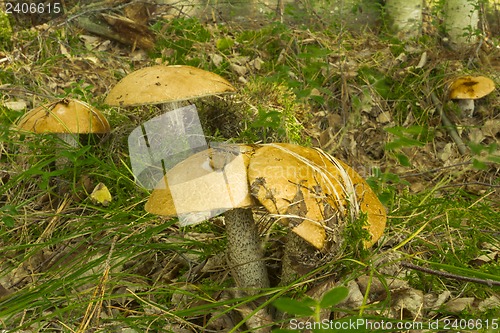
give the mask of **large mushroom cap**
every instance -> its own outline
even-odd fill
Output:
[[[211,148],[193,155],[178,164],[168,171],[152,193],[145,206],[146,211],[150,213],[167,216],[182,216],[181,224],[188,224],[197,223],[230,209],[238,207],[248,207],[255,204],[249,192],[247,177],[247,169],[251,147],[242,145],[234,146],[230,145],[234,148]]]
[[[286,221],[293,231],[318,249],[323,249],[327,241],[326,229],[330,231],[328,241],[332,241],[331,236],[340,237],[348,213],[355,218],[360,211],[367,214],[368,223],[365,227],[372,237],[364,243],[366,247],[370,247],[382,236],[386,221],[385,209],[364,179],[347,165],[316,149],[300,147],[296,145],[276,143],[258,146],[236,145],[236,152],[226,149],[209,149],[191,156],[173,167],[159,183],[146,204],[145,209],[150,213],[168,216],[188,216],[184,224],[197,223],[231,208],[255,206],[254,197],[272,214],[282,215],[282,221]],[[334,238],[334,242],[342,242]]]
[[[102,113],[98,110],[86,103],[75,99],[63,99],[58,101],[43,105],[34,109],[27,113],[17,122],[17,129],[38,133],[68,133],[77,134],[100,133],[106,133],[110,131],[110,125]]]
[[[450,99],[478,99],[483,97],[487,95],[492,92],[495,88],[494,82],[490,79],[486,77],[480,76],[475,77],[469,76],[457,78],[451,85],[449,91],[449,95]]]
[[[368,214],[368,223],[366,227],[371,235],[371,239],[364,244],[368,247],[374,244],[382,235],[386,220],[385,209],[367,183],[352,169],[343,163],[316,149],[302,147],[290,144],[269,144],[257,150],[250,161],[248,172],[249,181],[252,193],[271,213],[282,215],[289,223],[293,231],[318,249],[322,249],[326,242],[326,234],[325,229],[330,229],[338,238],[342,235],[335,228],[341,229],[342,225],[332,225],[332,223],[343,223],[349,210],[360,210]]]
[[[227,81],[218,75],[204,70],[189,66],[168,66],[159,65],[150,67],[143,68],[133,72],[122,79],[109,93],[104,102],[112,106],[132,106],[150,104],[158,104],[177,101],[181,101],[196,98],[212,95],[234,92],[235,88]]]

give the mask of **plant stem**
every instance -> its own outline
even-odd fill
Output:
[[[433,102],[439,113],[441,117],[442,122],[444,126],[453,140],[456,144],[459,151],[461,155],[467,155],[467,147],[463,142],[455,129],[453,125],[446,115],[440,102],[436,95],[432,92],[430,95]]]
[[[419,271],[430,274],[444,277],[461,281],[471,282],[486,285],[490,287],[495,286],[500,286],[500,281],[487,280],[479,278],[463,276],[447,272],[440,271],[420,266],[406,262],[401,262],[401,266]]]

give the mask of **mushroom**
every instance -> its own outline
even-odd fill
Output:
[[[111,106],[131,106],[161,104],[164,111],[172,110],[178,107],[177,102],[208,96],[226,93],[234,92],[235,88],[227,81],[218,75],[204,70],[189,66],[179,65],[166,66],[162,65],[157,65],[140,69],[131,73],[118,82],[116,86],[111,90],[105,100],[105,103]]]
[[[449,89],[449,98],[452,99],[458,100],[458,105],[462,113],[470,117],[473,117],[474,107],[474,100],[485,96],[492,92],[495,88],[494,82],[489,78],[481,76],[474,77],[470,76],[465,76],[457,79],[452,83]]]
[[[182,158],[207,147],[205,139],[195,105],[181,108],[179,103],[186,100],[208,96],[234,92],[235,88],[227,81],[218,75],[204,70],[189,66],[170,66],[159,65],[140,69],[131,73],[118,82],[105,99],[105,103],[112,106],[132,106],[161,104],[163,112],[172,111],[149,120],[135,129],[129,137],[129,149],[133,172],[136,178],[144,187],[152,188],[164,174],[164,170],[176,164]],[[172,138],[176,142],[169,142],[166,137]]]
[[[364,179],[344,163],[318,149],[308,148],[286,143],[274,143],[265,145],[257,150],[250,161],[248,172],[248,176],[253,196],[257,198],[270,213],[282,215],[284,223],[289,225],[293,231],[319,250],[323,249],[326,245],[327,240],[327,231],[338,233],[340,230],[333,230],[350,214],[350,218],[357,218],[360,211],[368,215],[368,223],[366,227],[370,234],[370,239],[365,241],[365,247],[371,247],[382,235],[385,227],[386,217],[385,209]],[[341,239],[330,239],[340,243]],[[291,209],[294,213],[290,214]]]
[[[252,212],[249,207],[257,206],[250,194],[247,178],[247,169],[250,157],[255,148],[245,145],[221,148],[212,148],[192,155],[169,170],[153,191],[145,206],[146,211],[150,213],[173,217],[178,215],[181,226],[199,223],[211,217],[224,213],[228,245],[228,257],[233,277],[238,285],[249,294],[255,294],[261,289],[269,286],[269,282],[259,238],[257,226],[254,222]]]
[[[236,149],[220,148],[211,148],[191,156],[168,171],[151,195],[144,208],[150,213],[169,216],[179,216],[182,225],[197,223],[224,212],[228,241],[228,254],[234,277],[239,286],[248,290],[263,288],[269,285],[257,230],[250,208],[257,205],[255,198],[272,214],[279,218],[282,223],[289,225],[293,232],[301,237],[318,250],[330,250],[338,247],[342,242],[342,230],[347,221],[347,215],[356,218],[360,211],[369,215],[367,228],[371,237],[364,243],[366,247],[372,246],[382,235],[386,220],[385,209],[366,182],[351,168],[320,150],[293,145],[276,143],[264,145],[235,145]]]
[[[22,116],[15,126],[17,129],[37,133],[52,133],[57,135],[63,142],[72,147],[78,147],[78,134],[103,133],[108,133],[110,130],[110,125],[104,116],[100,111],[86,103],[75,99],[66,98],[54,102],[43,105],[32,110]],[[63,164],[60,160],[56,160],[56,164]]]
[[[364,247],[369,248],[382,236],[386,221],[385,209],[364,179],[344,163],[318,149],[303,147],[291,144],[273,143],[264,146],[256,151],[249,163],[248,176],[252,195],[259,200],[270,213],[278,217],[281,223],[287,225],[293,233],[288,235],[283,256],[281,284],[285,285],[296,279],[297,272],[304,273],[311,270],[311,265],[316,265],[309,260],[316,259],[315,249],[325,254],[327,259],[341,255],[341,249],[344,243],[344,230],[347,223],[354,223],[361,212],[367,213],[367,224],[362,227],[369,231],[369,239],[364,240]]]
[[[43,105],[32,110],[21,117],[16,126],[18,129],[36,133],[54,133],[70,146],[76,147],[78,143],[76,134],[103,133],[108,133],[110,130],[110,125],[102,113],[97,109],[82,101],[66,98],[54,102]]]

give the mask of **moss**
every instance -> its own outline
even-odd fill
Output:
[[[246,104],[247,108],[243,112],[243,121],[247,124],[246,129],[242,134],[244,141],[257,142],[286,142],[309,146],[310,142],[304,134],[304,128],[303,123],[308,121],[307,107],[300,103],[293,91],[285,85],[258,79],[249,82],[243,92],[247,97]]]
[[[8,15],[2,11],[0,11],[0,49],[7,49],[11,47],[12,39],[12,32],[13,34],[12,28],[9,21]]]

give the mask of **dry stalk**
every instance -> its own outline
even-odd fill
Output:
[[[404,267],[416,270],[434,275],[462,281],[477,283],[486,285],[490,287],[495,286],[500,286],[500,281],[496,281],[487,279],[483,279],[465,276],[436,270],[420,266],[406,262],[402,262],[401,265]]]

